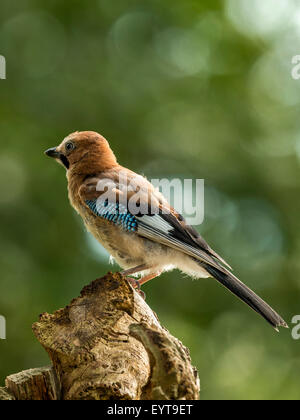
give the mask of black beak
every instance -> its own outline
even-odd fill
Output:
[[[45,151],[45,154],[50,157],[54,158],[58,158],[60,157],[60,153],[58,152],[57,151],[55,147],[53,148],[51,148]]]
[[[64,165],[66,169],[69,169],[69,162],[66,156],[65,156],[61,153],[57,151],[55,147],[53,148],[51,148],[45,151],[45,154],[50,157],[57,159],[59,159],[63,165]]]

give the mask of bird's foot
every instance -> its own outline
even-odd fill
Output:
[[[125,276],[126,280],[131,284],[134,289],[136,289],[137,293],[139,293],[141,297],[145,300],[146,300],[146,295],[141,289],[141,285],[139,281],[139,280],[129,277]]]

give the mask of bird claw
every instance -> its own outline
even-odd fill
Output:
[[[146,295],[141,289],[141,285],[138,280],[130,277],[126,277],[126,279],[137,292],[145,301],[146,299]]]
[[[138,290],[139,295],[146,301],[146,296],[145,292],[140,289],[141,290]]]

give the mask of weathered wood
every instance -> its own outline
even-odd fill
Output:
[[[59,399],[59,387],[55,372],[51,366],[48,367],[31,369],[15,374],[8,376],[5,381],[6,389],[18,400],[55,400]]]
[[[148,352],[151,365],[151,374],[147,385],[144,390],[143,399],[171,400],[179,400],[181,399],[188,400],[199,399],[200,382],[197,370],[191,364],[190,356],[188,351],[177,338],[170,335],[167,330],[154,326],[150,327],[144,323],[130,325],[130,330],[131,334],[140,341]]]
[[[3,387],[0,387],[0,401],[3,400],[15,400],[14,396],[9,392],[7,388]]]
[[[142,298],[119,273],[109,273],[104,277],[96,280],[82,290],[81,295],[70,303],[66,308],[58,310],[53,314],[42,314],[39,321],[33,325],[33,330],[37,338],[50,356],[56,376],[52,376],[52,381],[44,376],[29,375],[27,370],[27,381],[23,378],[25,371],[7,378],[6,385],[10,392],[18,399],[89,399],[99,400],[104,399],[124,400],[143,399],[178,399],[187,400],[198,399],[200,387],[197,371],[192,366],[188,350],[161,325],[157,317]],[[53,381],[56,377],[60,387]]]

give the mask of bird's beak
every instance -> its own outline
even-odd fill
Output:
[[[55,148],[51,148],[45,151],[45,154],[50,157],[54,158],[60,163],[67,169],[69,169],[70,164],[69,161],[65,155],[57,151],[58,150],[54,147]]]
[[[60,157],[60,153],[58,152],[57,151],[55,147],[53,148],[51,148],[45,151],[45,154],[50,157],[54,158],[58,158]]]

